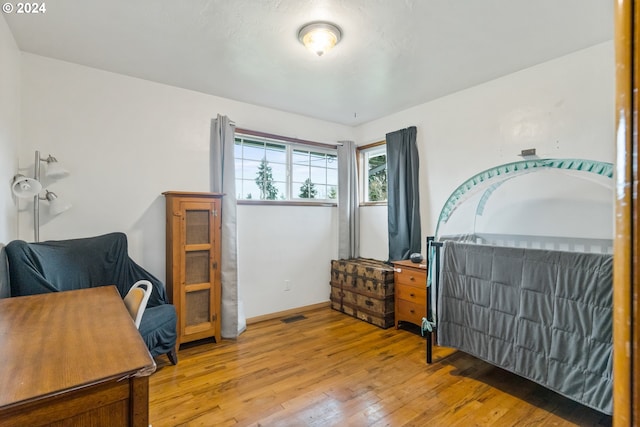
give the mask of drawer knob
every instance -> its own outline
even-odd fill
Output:
[[[410,276],[410,280],[413,281],[415,281],[415,278],[412,276]]]
[[[414,293],[410,293],[411,298],[412,297],[415,297],[415,294]]]

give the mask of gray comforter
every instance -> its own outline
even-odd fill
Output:
[[[452,242],[446,242],[443,249],[438,308],[438,344],[459,349],[505,369],[528,378],[578,402],[608,414],[612,414],[612,255],[487,246]]]

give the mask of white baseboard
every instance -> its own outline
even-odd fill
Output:
[[[330,306],[330,300],[325,302],[319,303],[287,310],[268,314],[254,317],[250,318],[247,318],[247,325],[258,323],[263,321],[281,318],[287,317],[292,315],[323,308]]]

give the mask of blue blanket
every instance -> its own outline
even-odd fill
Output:
[[[176,312],[174,307],[168,303],[165,288],[162,282],[132,260],[128,255],[128,248],[126,235],[122,233],[112,233],[95,237],[33,243],[17,240],[11,242],[5,247],[9,266],[9,280],[12,297],[109,285],[115,285],[123,298],[137,280],[149,280],[154,287],[142,319],[139,330],[153,356],[169,352],[175,344],[176,336]]]

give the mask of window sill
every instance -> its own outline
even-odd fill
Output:
[[[283,206],[298,206],[321,207],[336,207],[338,202],[320,201],[305,201],[275,200],[248,200],[244,199],[242,200],[237,200],[237,205],[260,205]]]
[[[384,201],[380,202],[366,202],[360,203],[359,207],[376,206],[386,206],[388,205],[387,201]]]

